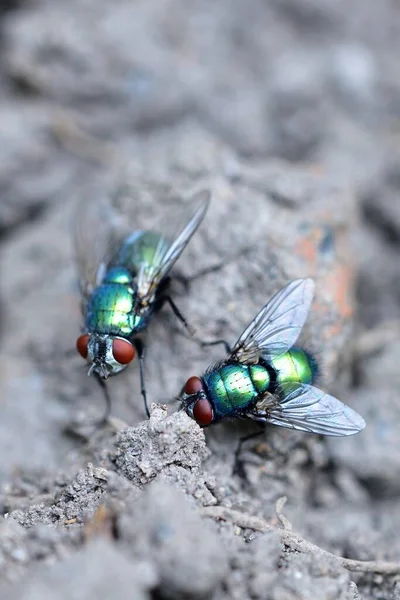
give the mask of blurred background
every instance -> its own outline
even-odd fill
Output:
[[[270,295],[291,278],[311,275],[317,282],[316,299],[304,339],[321,363],[320,384],[360,412],[367,421],[366,431],[350,440],[323,440],[271,428],[263,448],[248,445],[246,468],[250,489],[237,481],[230,493],[254,513],[271,516],[276,497],[288,495],[288,513],[296,528],[321,546],[351,558],[400,560],[400,510],[399,377],[400,343],[400,3],[395,0],[164,0],[68,0],[1,2],[0,41],[0,247],[0,469],[3,513],[33,505],[43,491],[37,483],[45,478],[51,496],[54,473],[74,474],[88,461],[88,437],[72,424],[102,414],[103,398],[74,350],[81,323],[70,224],[77,203],[113,193],[127,179],[138,226],[148,227],[169,217],[169,204],[203,186],[211,190],[214,197],[206,219],[179,261],[178,269],[187,275],[226,260],[223,270],[196,280],[188,295],[177,285],[175,301],[203,338],[225,337],[232,343]],[[222,352],[200,350],[165,308],[149,331],[148,387],[151,401],[171,403],[188,377],[200,373]],[[329,581],[310,579],[310,591],[292,588],[294,594],[270,598],[400,598],[396,579],[372,575],[355,578],[361,595],[334,573]],[[228,490],[235,444],[246,427],[228,423],[206,434],[212,454],[205,467]],[[110,384],[114,416],[132,426],[144,419],[137,364]],[[209,590],[208,597],[266,597],[249,586],[244,566],[237,592]],[[38,559],[30,557],[18,573],[32,573]],[[13,573],[13,559],[3,548],[5,571]]]

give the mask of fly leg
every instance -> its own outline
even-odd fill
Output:
[[[173,278],[181,283],[185,289],[186,293],[188,291],[192,282],[205,276],[210,273],[217,272],[225,267],[227,263],[227,261],[221,262],[216,264],[209,267],[204,268],[200,270],[196,273],[190,276],[185,275],[181,273],[174,272]]]
[[[156,310],[160,310],[165,303],[168,303],[175,315],[185,328],[191,336],[195,336],[195,331],[193,327],[188,323],[186,319],[183,315],[180,310],[172,299],[170,295],[164,293],[158,300]],[[229,345],[226,341],[221,339],[209,342],[207,342],[197,339],[198,343],[202,346],[208,346],[222,344],[225,348],[228,354],[232,353]]]
[[[192,337],[195,335],[195,331],[192,326],[188,323],[183,315],[175,303],[169,295],[165,295],[160,298],[160,303],[161,307],[165,302],[169,304],[175,315],[181,322],[188,332]],[[229,345],[225,340],[221,339],[209,342],[205,342],[199,339],[195,340],[202,346],[209,346],[222,344],[229,355],[231,353],[231,349]]]
[[[193,336],[195,332],[194,328],[189,324],[183,315],[180,310],[170,296],[165,294],[166,295],[161,296],[158,301],[157,310],[162,308],[165,303],[168,303],[175,315],[178,319],[183,325],[190,335]]]
[[[238,258],[247,254],[248,254],[251,249],[250,247],[246,247],[241,250],[237,253],[232,256],[225,259],[213,265],[201,269],[194,274],[190,276],[183,275],[183,274],[174,272],[173,277],[175,279],[181,283],[185,288],[187,292],[192,282],[205,276],[211,273],[217,272],[223,269],[224,267]]]
[[[232,350],[230,346],[226,341],[222,339],[219,339],[214,341],[208,342],[202,341],[200,342],[203,347],[218,345],[223,345],[225,349],[227,354],[230,355],[232,351]]]
[[[104,379],[102,378],[95,371],[94,375],[96,380],[99,384],[103,391],[104,396],[106,405],[105,411],[101,419],[97,420],[95,424],[99,427],[103,426],[107,421],[110,415],[111,411],[111,399],[109,394],[107,385]]]
[[[137,350],[138,354],[139,361],[140,375],[141,393],[143,398],[145,409],[147,417],[150,417],[150,411],[148,406],[146,389],[145,386],[145,363],[144,365],[145,359],[145,346],[141,339],[136,339],[134,342],[136,350]]]
[[[236,448],[234,458],[234,465],[232,475],[237,475],[241,478],[245,480],[247,479],[246,474],[244,470],[243,462],[240,457],[243,445],[248,440],[258,437],[264,433],[265,429],[262,423],[257,424],[262,428],[259,430],[251,433],[245,436],[241,437]]]

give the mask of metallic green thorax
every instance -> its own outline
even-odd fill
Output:
[[[291,350],[279,357],[267,362],[262,360],[256,365],[249,365],[237,363],[225,364],[204,374],[203,379],[208,397],[212,401],[215,413],[217,419],[234,415],[245,410],[255,402],[266,392],[274,393],[278,391],[287,393],[293,385],[300,383],[312,383],[315,374],[313,358],[300,348],[292,348]]]
[[[145,319],[134,312],[136,295],[136,286],[135,277],[139,272],[141,268],[151,268],[156,267],[166,243],[159,235],[152,232],[136,231],[126,239],[114,262],[114,266],[109,269],[101,285],[95,289],[88,302],[86,314],[86,330],[90,333],[106,334],[124,337],[130,337],[133,333],[142,329],[146,324]]]
[[[268,370],[264,367],[260,365],[228,364],[218,369],[212,371],[205,374],[203,379],[210,398],[213,402],[216,415],[219,418],[231,415],[236,412],[244,410],[253,402],[258,398],[259,394],[268,390],[270,383],[270,378]]]

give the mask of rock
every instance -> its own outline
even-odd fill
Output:
[[[128,559],[116,546],[101,540],[97,540],[67,559],[49,569],[39,568],[27,582],[13,589],[13,597],[17,600],[49,600],[53,598],[56,589],[58,599],[65,600],[85,598],[85,600],[107,600],[111,597],[116,600],[127,600],[133,597],[142,600],[150,598],[149,589],[155,585],[156,581],[155,575],[149,564],[142,561],[132,564]]]
[[[77,549],[81,541],[80,532],[76,529],[64,530],[60,531],[53,527],[49,527],[41,524],[33,526],[28,530],[10,518],[0,520],[0,566],[1,580],[4,585],[21,581],[31,567],[39,562],[51,565]]]
[[[400,582],[399,582],[395,584],[393,600],[399,600],[400,598]]]
[[[27,533],[25,529],[13,520],[3,519],[0,523],[0,570],[4,573],[8,562],[27,562],[28,556],[25,547]]]
[[[294,597],[300,600],[308,600],[311,598],[317,598],[320,600],[349,600],[350,575],[332,559],[317,554],[312,556],[310,555],[293,553],[287,556],[282,570],[280,574],[278,583],[273,590],[271,597],[274,600],[289,600]]]
[[[78,522],[82,523],[84,519],[92,516],[97,509],[104,494],[107,488],[107,470],[100,468],[93,468],[93,464],[89,464],[86,471],[78,473],[75,479],[64,488],[56,494],[53,502],[46,504],[32,505],[26,512],[19,510],[11,512],[9,516],[25,526],[30,527],[36,523],[55,524],[59,523]]]
[[[166,408],[152,404],[150,419],[140,424],[136,427],[123,430],[118,434],[116,441],[116,451],[111,455],[117,471],[138,486],[145,484],[152,480],[168,466],[174,463],[185,469],[198,471],[202,460],[208,455],[202,430],[182,411],[167,417]]]
[[[346,100],[352,102],[354,107],[359,106],[363,101],[370,102],[376,99],[375,95],[377,91],[378,71],[374,55],[369,51],[367,47],[360,44],[352,43],[354,44],[342,44],[335,48],[332,54],[331,74],[333,83]]]
[[[118,520],[118,535],[127,551],[134,557],[152,561],[158,574],[159,580],[158,592],[162,598],[174,598],[182,596],[190,598],[209,598],[211,593],[227,574],[228,567],[227,560],[215,532],[209,523],[204,523],[185,497],[183,493],[159,480],[147,486],[140,496],[130,504]]]
[[[263,599],[267,590],[273,589],[277,578],[277,568],[282,550],[282,545],[278,533],[270,532],[257,538],[248,545],[248,551],[249,563],[248,567],[249,577],[249,589],[251,597]]]
[[[18,103],[9,103],[1,100],[1,109],[4,116],[4,125],[0,134],[1,147],[0,154],[0,185],[2,197],[0,212],[0,235],[7,235],[20,226],[40,219],[49,207],[63,198],[68,182],[78,177],[79,168],[72,157],[61,159],[62,151],[50,146],[46,136],[51,124],[51,120],[45,110],[39,105],[27,107],[23,111]]]
[[[383,385],[378,389],[361,390],[352,394],[349,404],[365,418],[367,426],[359,435],[340,440],[328,439],[327,443],[333,459],[353,472],[358,479],[362,481],[367,488],[371,496],[378,498],[397,496],[400,490],[399,475],[400,455],[398,445],[398,431],[397,424],[400,417],[400,411],[397,399],[397,388],[393,388]]]
[[[368,388],[374,388],[379,389],[381,382],[390,382],[396,388],[400,386],[400,373],[398,367],[398,362],[400,358],[400,341],[395,340],[377,348],[370,353],[362,354],[358,362],[358,376],[362,385]],[[395,327],[392,325],[392,332]],[[388,323],[389,328],[390,330],[390,323]]]

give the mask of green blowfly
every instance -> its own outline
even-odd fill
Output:
[[[140,334],[147,328],[150,318],[167,303],[184,326],[190,331],[190,327],[169,294],[170,271],[203,220],[209,204],[210,194],[206,190],[196,193],[187,203],[182,203],[179,212],[167,215],[159,225],[149,229],[133,227],[131,216],[116,208],[111,201],[98,199],[94,202],[82,202],[75,220],[75,242],[82,298],[83,325],[81,334],[77,340],[77,350],[90,364],[88,375],[94,375],[104,391],[107,404],[107,411],[103,419],[107,418],[110,410],[110,401],[105,381],[108,377],[121,373],[138,353],[142,393],[147,414],[149,414],[144,379],[144,343]],[[131,212],[135,213],[134,206],[130,203]]]
[[[212,366],[200,377],[195,376],[188,379],[183,390],[182,401],[184,410],[202,427],[229,418],[248,418],[263,423],[269,423],[306,432],[334,436],[346,436],[356,434],[365,427],[365,421],[360,415],[337,399],[314,386],[317,370],[316,360],[306,351],[295,345],[305,322],[314,296],[314,282],[310,279],[298,279],[289,283],[268,302],[244,331],[232,349],[222,340],[209,344],[224,343],[229,352],[229,358]]]

